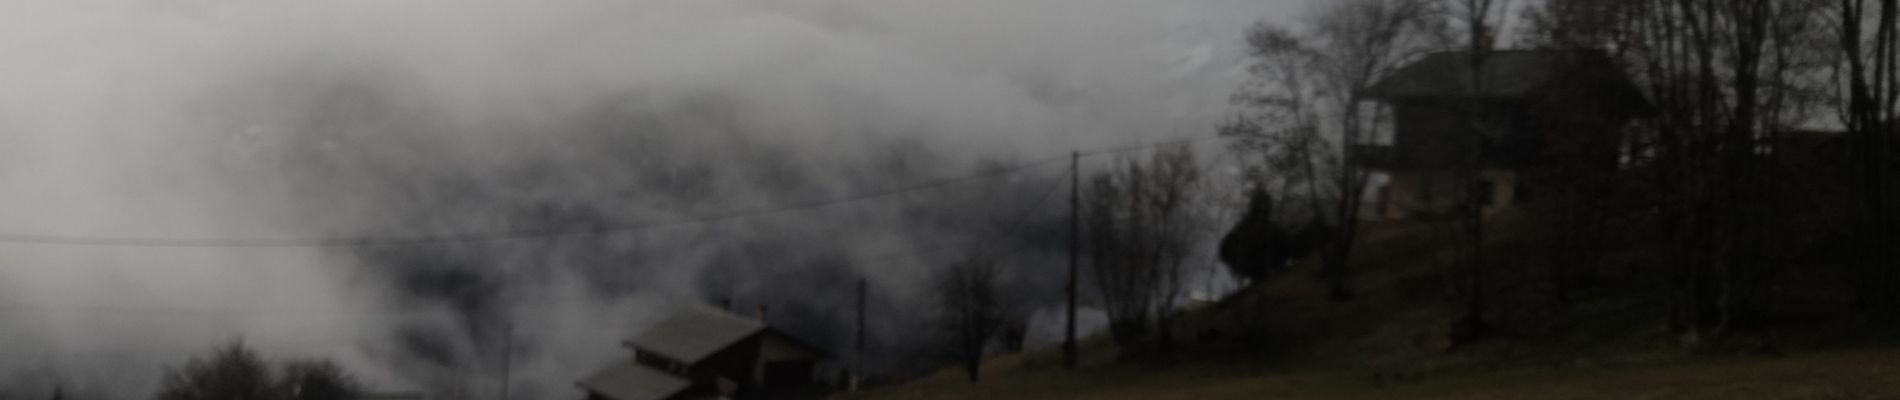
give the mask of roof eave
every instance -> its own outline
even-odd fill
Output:
[[[682,364],[691,364],[696,363],[701,360],[688,360],[684,357],[666,352],[642,346],[630,341],[623,341],[622,344],[638,353],[644,353],[660,357],[670,361]]]
[[[792,343],[805,348],[818,355],[818,358],[825,359],[832,359],[833,355],[820,346],[817,346],[798,337],[777,329],[768,327],[765,331],[776,335]]]
[[[1532,96],[1517,94],[1420,94],[1398,94],[1382,93],[1380,94],[1361,94],[1362,99],[1391,103],[1422,101],[1456,101],[1460,100],[1509,101],[1524,101]]]

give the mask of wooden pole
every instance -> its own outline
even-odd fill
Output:
[[[1078,361],[1076,337],[1077,333],[1078,252],[1079,248],[1079,151],[1072,153],[1072,158],[1070,175],[1071,179],[1071,219],[1069,236],[1068,279],[1066,293],[1067,300],[1065,337],[1062,349],[1064,367],[1072,370],[1077,367]]]
[[[512,321],[504,317],[504,330],[502,338],[503,342],[502,366],[501,381],[499,385],[499,398],[502,400],[508,400],[510,396],[509,392],[511,376],[512,352]]]
[[[848,383],[848,389],[854,392],[858,390],[864,369],[864,359],[866,335],[865,320],[866,316],[867,284],[865,278],[860,278],[857,289],[856,321],[857,325],[855,341],[854,362],[853,370]]]

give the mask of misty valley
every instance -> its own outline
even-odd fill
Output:
[[[1900,0],[1227,0],[871,1],[847,0],[343,0],[324,2],[18,0],[0,8],[0,266],[0,399],[316,400],[1177,399],[1889,398],[1900,395],[1900,205]]]

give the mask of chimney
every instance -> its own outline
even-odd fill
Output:
[[[759,322],[763,323],[767,323],[767,306],[762,304],[757,306],[756,317]]]

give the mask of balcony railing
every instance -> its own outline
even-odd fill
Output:
[[[1385,170],[1393,170],[1402,169],[1406,167],[1402,154],[1395,147],[1388,145],[1354,144],[1349,146],[1349,162],[1356,165],[1372,169]]]

